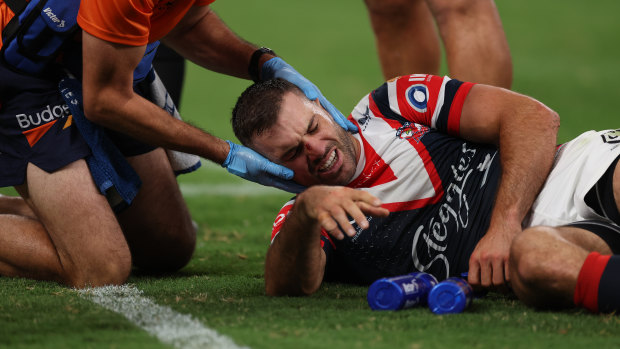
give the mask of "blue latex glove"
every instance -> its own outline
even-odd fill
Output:
[[[263,185],[275,187],[293,193],[299,193],[306,188],[298,184],[292,180],[294,174],[292,170],[272,162],[253,150],[244,146],[236,144],[230,141],[225,141],[230,145],[230,150],[227,157],[222,165],[231,173],[240,177]]]
[[[265,62],[262,67],[262,79],[267,80],[275,78],[282,78],[294,84],[302,90],[308,99],[315,100],[318,98],[321,104],[331,115],[334,120],[344,129],[355,134],[358,130],[357,127],[351,122],[323,96],[319,89],[311,82],[299,73],[291,66],[279,57],[274,57]]]

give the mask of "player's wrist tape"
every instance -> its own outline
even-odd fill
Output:
[[[270,54],[274,56],[277,56],[275,52],[267,47],[262,47],[253,52],[248,67],[248,71],[250,76],[252,80],[256,83],[260,82],[259,69],[259,62],[261,57],[265,54]]]

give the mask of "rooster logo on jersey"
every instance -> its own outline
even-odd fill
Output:
[[[407,140],[412,139],[418,143],[423,135],[427,133],[431,129],[428,127],[420,124],[409,122],[405,122],[401,127],[397,129],[396,133],[396,137]]]

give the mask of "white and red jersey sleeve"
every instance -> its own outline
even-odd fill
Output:
[[[293,198],[292,200],[288,201],[281,209],[276,217],[274,222],[273,224],[271,236],[271,242],[272,244],[275,238],[279,233],[281,229],[284,222],[288,216],[292,208],[295,201]]]
[[[374,115],[380,115],[389,119],[400,119],[428,126],[454,136],[458,136],[460,129],[460,119],[463,105],[467,95],[474,84],[444,77],[422,74],[414,74],[390,80],[369,95],[369,103],[370,109]]]
[[[274,240],[279,233],[290,212],[293,207],[295,200],[296,199],[292,199],[285,204],[281,209],[276,218],[273,224],[272,232],[271,237],[271,244]],[[328,233],[323,229],[321,229],[321,233],[320,242],[321,246],[327,253],[329,249],[336,248]]]

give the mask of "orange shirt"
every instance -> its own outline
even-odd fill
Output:
[[[7,25],[14,15],[12,11],[11,11],[6,3],[2,0],[0,0],[0,29],[4,29],[6,25]],[[2,47],[2,38],[0,34],[0,50]]]
[[[82,0],[78,15],[78,23],[83,30],[100,39],[115,43],[133,46],[142,46],[160,39],[173,29],[192,6],[205,6],[216,0]]]

